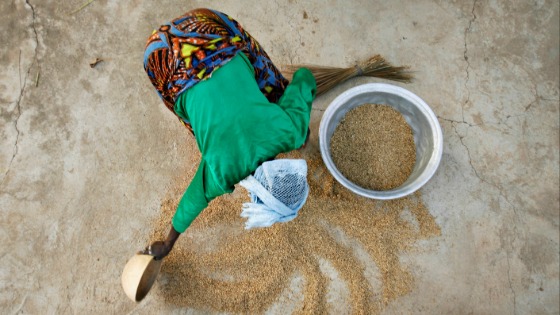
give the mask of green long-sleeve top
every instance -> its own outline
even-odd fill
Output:
[[[182,234],[211,200],[223,194],[232,192],[236,184],[256,170],[259,165],[281,153],[293,150],[302,146],[306,138],[312,103],[316,93],[316,82],[310,71],[304,68],[298,70],[277,104],[269,102],[259,89],[254,74],[254,69],[245,54],[239,52],[233,59],[213,73],[210,79],[200,82],[179,96],[174,107],[175,112],[182,118],[190,122],[202,157],[197,171],[181,200],[172,221],[174,229]]]

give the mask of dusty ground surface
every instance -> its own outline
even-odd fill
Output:
[[[439,117],[445,139],[442,163],[434,178],[422,190],[424,201],[441,229],[441,236],[419,242],[418,249],[401,257],[416,279],[413,291],[388,305],[383,311],[388,314],[417,313],[559,314],[559,5],[557,1],[340,1],[247,1],[242,3],[226,1],[95,1],[80,11],[84,0],[58,1],[0,1],[0,134],[0,314],[140,313],[199,313],[171,305],[155,293],[137,305],[128,300],[120,287],[120,273],[129,256],[144,245],[165,196],[184,170],[189,170],[188,134],[163,106],[141,68],[143,49],[147,37],[156,26],[190,9],[206,5],[234,16],[256,37],[278,64],[305,63],[346,66],[378,52],[394,63],[412,65],[418,79],[405,87],[424,99]],[[312,148],[317,148],[316,132],[322,112],[341,91],[364,82],[380,82],[374,79],[355,79],[314,101]],[[298,303],[299,296],[284,300],[285,307]],[[92,69],[89,63],[97,57],[105,60]],[[345,310],[343,301],[339,302],[338,310]]]

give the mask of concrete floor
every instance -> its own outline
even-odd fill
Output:
[[[237,19],[259,40],[277,64],[300,63],[346,66],[378,52],[395,64],[410,64],[418,79],[405,87],[423,98],[439,117],[445,138],[443,158],[437,174],[423,189],[424,200],[442,231],[441,237],[424,241],[432,250],[402,257],[414,269],[415,290],[387,306],[386,314],[418,313],[433,314],[559,314],[559,3],[553,0],[517,1],[494,0],[330,1],[227,1],[97,1],[73,14],[85,0],[55,1],[0,1],[0,142],[0,314],[145,313],[184,312],[152,296],[137,306],[122,293],[119,277],[125,262],[133,252],[143,246],[161,202],[190,154],[183,144],[189,135],[163,107],[141,67],[145,39],[159,24],[194,8],[205,6],[226,12]],[[315,100],[312,125],[315,133],[322,111],[342,90],[366,82],[380,82],[375,79],[356,79]],[[97,57],[105,60],[93,69],[88,64]]]

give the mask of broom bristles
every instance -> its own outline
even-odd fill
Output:
[[[344,68],[339,68],[327,66],[305,65],[288,65],[284,67],[282,73],[287,77],[291,79],[294,73],[300,68],[304,67],[310,70],[316,79],[317,85],[317,95],[323,94],[337,85],[351,78],[358,76],[367,76],[408,83],[412,81],[412,74],[407,66],[393,66],[379,55],[375,55],[364,62],[352,67]]]

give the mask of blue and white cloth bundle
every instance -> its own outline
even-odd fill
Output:
[[[298,212],[304,205],[309,193],[309,187],[307,181],[307,165],[305,160],[300,159],[296,160],[292,159],[282,159],[266,162],[258,167],[254,174],[241,181],[240,185],[247,189],[250,193],[251,203],[244,203],[241,217],[247,218],[245,228],[249,229],[257,227],[268,227],[278,222],[286,222],[292,220],[297,216]]]

